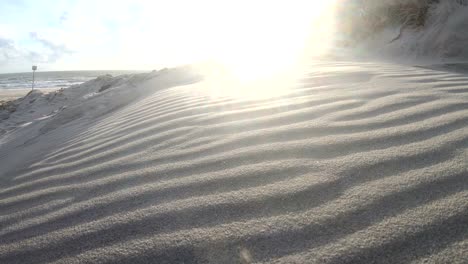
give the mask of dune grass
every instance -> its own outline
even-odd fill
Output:
[[[351,0],[339,8],[338,13],[339,20],[338,24],[341,32],[353,40],[361,40],[370,37],[388,27],[399,27],[403,30],[408,29],[416,29],[423,28],[428,22],[433,10],[439,5],[447,5],[449,10],[455,10],[457,5],[468,5],[468,1],[464,0],[448,0],[444,1],[436,0],[398,0],[384,1],[362,0]]]

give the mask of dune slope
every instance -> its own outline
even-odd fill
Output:
[[[268,98],[252,98],[212,96],[206,88],[207,83],[185,70],[115,78],[104,77],[64,91],[66,99],[53,99],[57,108],[43,118],[36,117],[29,123],[13,126],[10,120],[0,143],[0,263],[411,263],[463,263],[468,256],[468,75],[421,68],[378,63],[336,62],[314,62],[284,95]],[[23,121],[28,112],[23,110],[16,119]]]

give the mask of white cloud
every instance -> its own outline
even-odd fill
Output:
[[[14,40],[0,37],[0,72],[7,72],[20,71],[32,62],[32,61],[41,59],[39,54],[19,47],[15,44]]]
[[[55,62],[59,59],[65,55],[74,53],[73,52],[73,51],[68,48],[63,44],[57,43],[42,36],[41,36],[36,32],[31,32],[30,35],[33,40],[37,41],[43,45],[43,47],[47,49],[46,53],[47,57],[48,58],[44,61],[40,61],[43,63],[51,63]]]

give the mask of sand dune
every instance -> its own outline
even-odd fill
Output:
[[[213,96],[206,87],[208,83],[186,68],[122,77],[104,77],[64,91],[63,97],[41,100],[55,107],[21,106],[24,110],[11,117],[0,142],[0,263],[411,263],[465,263],[468,254],[468,74],[380,63],[313,62],[284,94],[272,97]],[[28,116],[28,109],[42,109],[45,118]]]

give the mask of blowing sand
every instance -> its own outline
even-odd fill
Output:
[[[112,78],[107,75],[60,93],[32,94],[35,99],[19,101],[18,110],[0,124],[3,134],[0,141],[0,263],[466,263],[468,250],[468,75],[380,63],[314,62],[284,94],[272,98],[211,95],[207,88],[208,82],[187,68]]]

